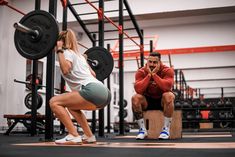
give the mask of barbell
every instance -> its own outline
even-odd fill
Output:
[[[14,38],[15,46],[20,55],[27,59],[34,60],[40,59],[48,55],[54,48],[58,39],[59,31],[59,27],[57,22],[53,15],[45,11],[41,10],[35,10],[25,15],[19,22],[14,24],[15,31]],[[102,81],[110,75],[113,69],[114,63],[113,58],[110,52],[106,49],[102,47],[93,47],[84,52],[87,56],[88,65],[89,64],[96,74],[97,79]]]

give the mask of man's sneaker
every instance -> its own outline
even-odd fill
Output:
[[[163,129],[159,136],[159,139],[166,140],[164,139],[169,139],[170,136],[169,129],[163,128]]]
[[[81,136],[77,136],[76,138],[75,136],[68,134],[70,135],[68,135],[61,139],[57,140],[55,140],[56,145],[57,144],[72,145],[77,145],[75,144],[81,145],[82,143],[82,141]]]
[[[148,133],[147,135],[147,131],[141,128],[139,131],[138,135],[136,136],[136,140],[141,140],[145,138],[146,136],[147,138]]]
[[[82,142],[87,144],[96,143],[96,138],[93,134],[91,137],[87,137],[84,133],[84,135],[82,135]]]

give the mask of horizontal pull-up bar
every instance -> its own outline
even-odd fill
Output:
[[[120,38],[107,38],[105,39],[104,40],[104,41],[117,40]],[[122,38],[125,39],[130,39],[128,37],[124,37],[126,38]],[[100,40],[95,40],[98,41]],[[131,36],[131,38],[132,38],[132,37]],[[139,50],[139,49],[138,48],[138,50]]]
[[[86,13],[78,14],[79,16],[83,16],[88,15],[97,14],[97,12],[88,12]],[[106,10],[108,11],[104,11],[104,13],[108,13],[120,11],[118,10]],[[126,11],[126,9],[123,10]]]
[[[117,29],[114,29],[110,30],[104,30],[104,32],[114,32],[119,31]],[[124,28],[126,29],[122,29],[125,30],[135,30],[135,28]],[[93,32],[89,32],[92,33],[99,33],[99,31],[91,31]]]
[[[94,21],[90,22],[83,23],[86,25],[91,25],[98,24],[98,21],[92,22]],[[125,19],[122,20],[124,21],[130,21],[132,19],[127,18]],[[105,20],[104,23],[105,24],[110,23],[110,22]],[[113,20],[113,22],[118,22],[118,20]],[[119,31],[118,29],[117,31]],[[124,30],[125,30],[125,29],[124,28]]]

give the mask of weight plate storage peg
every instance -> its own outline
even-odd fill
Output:
[[[87,55],[87,59],[88,63],[94,71],[96,74],[96,78],[101,81],[107,78],[111,73],[113,69],[114,63],[113,58],[110,52],[106,49],[102,47],[93,47],[89,49],[84,53]]]
[[[45,11],[41,10],[37,10],[29,13],[24,16],[19,22],[20,23],[15,23],[14,26],[16,28],[15,32],[14,37],[15,46],[18,52],[24,57],[28,59],[35,60],[45,57],[50,52],[51,52],[55,45],[57,41],[59,30],[58,24],[56,20],[53,15]]]

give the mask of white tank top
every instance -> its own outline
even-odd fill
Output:
[[[77,92],[81,87],[82,85],[86,85],[89,83],[94,82],[104,84],[98,80],[92,75],[87,62],[84,56],[76,54],[73,50],[66,49],[64,52],[65,59],[71,62],[72,64],[72,68],[69,74],[66,75],[66,76],[61,73],[63,77],[72,91],[76,90]]]

